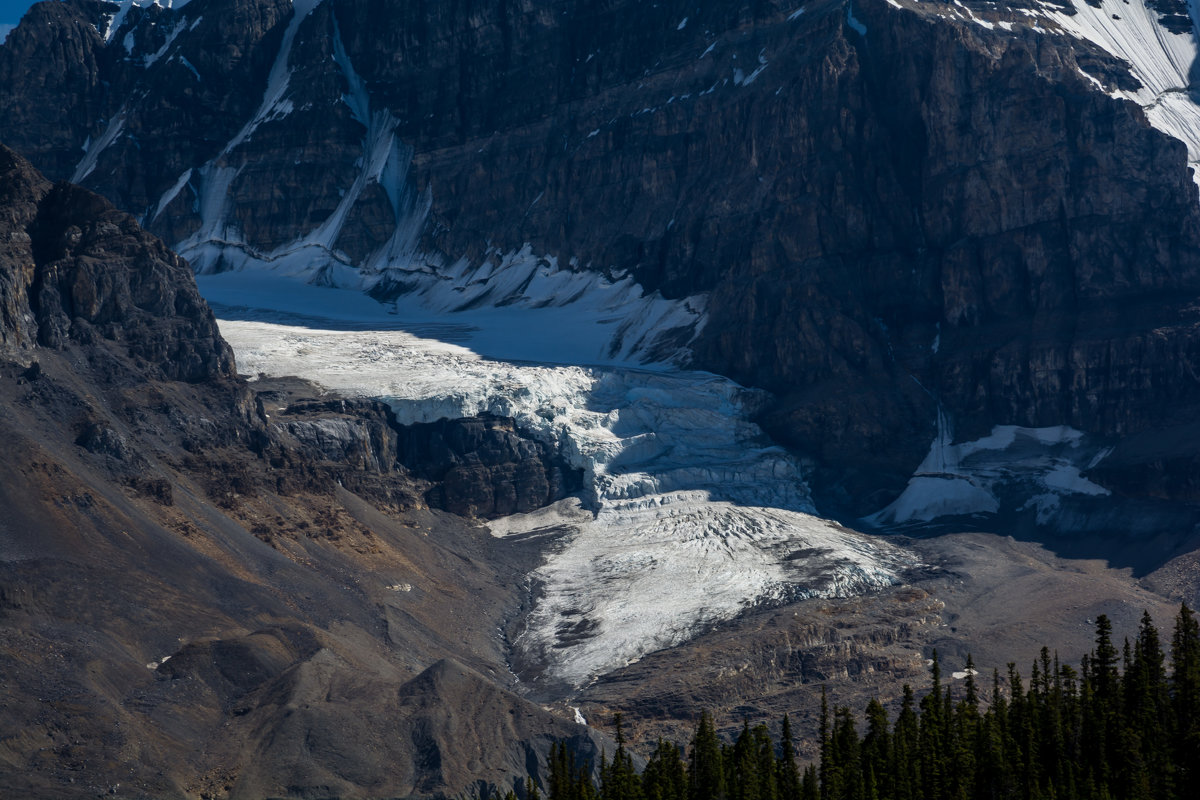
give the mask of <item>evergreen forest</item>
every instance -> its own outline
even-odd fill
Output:
[[[1163,642],[1148,613],[1144,614],[1135,638],[1117,646],[1108,617],[1096,619],[1095,647],[1075,669],[1044,648],[1025,678],[1012,663],[1003,676],[994,670],[989,686],[980,686],[969,658],[966,677],[956,692],[944,680],[935,651],[929,690],[919,701],[912,687],[904,686],[902,704],[893,720],[879,700],[871,700],[861,721],[849,707],[830,707],[823,690],[820,714],[818,760],[802,767],[797,761],[791,721],[784,715],[777,742],[766,725],[744,725],[735,742],[722,742],[710,713],[702,714],[687,750],[661,739],[640,772],[627,748],[620,717],[616,717],[616,750],[597,765],[578,764],[564,742],[551,746],[547,786],[526,783],[526,800],[613,800],[1193,800],[1200,798],[1200,623],[1185,603],[1178,613],[1169,645]]]

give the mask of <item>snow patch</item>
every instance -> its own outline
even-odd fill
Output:
[[[293,15],[284,32],[277,55],[269,72],[267,85],[260,106],[254,115],[226,145],[221,154],[223,156],[234,150],[252,134],[263,122],[283,116],[290,112],[291,105],[282,106],[287,91],[291,73],[290,60],[292,47],[299,25],[323,0],[293,0]]]
[[[174,58],[192,73],[197,82],[201,82],[202,78],[193,64],[185,57],[181,55],[179,55]]]
[[[71,183],[81,183],[96,167],[99,155],[117,139],[124,127],[127,112],[123,106],[119,112],[110,119],[105,130],[97,140],[88,146],[84,156],[77,166],[70,179]]]
[[[120,0],[118,10],[112,15],[105,18],[102,29],[97,29],[107,44],[111,42],[123,24],[131,8],[135,6],[141,8],[145,8],[156,5],[165,9],[179,10],[188,4],[189,0]],[[127,53],[131,52],[131,41],[125,41],[125,48]]]
[[[1050,20],[1064,32],[1095,44],[1128,64],[1143,86],[1135,91],[1114,90],[1111,95],[1129,99],[1142,106],[1152,126],[1186,143],[1189,164],[1198,169],[1196,180],[1200,180],[1200,108],[1194,100],[1189,71],[1200,55],[1195,32],[1197,13],[1195,1],[1188,4],[1193,21],[1193,29],[1176,35],[1161,26],[1157,12],[1142,0],[1100,0],[1097,7],[1084,0],[1073,0],[1074,14],[1068,14],[1052,5],[1044,5],[1037,15]]]
[[[144,58],[143,63],[144,68],[148,68],[164,55],[179,35],[184,31],[187,26],[186,20],[180,20],[169,32],[163,45],[154,53]]]
[[[1095,466],[1110,451],[1090,443],[1084,433],[1065,426],[1030,428],[1009,425],[995,426],[987,437],[954,445],[951,426],[943,413],[939,413],[938,431],[929,453],[898,498],[885,508],[864,519],[868,524],[882,527],[931,522],[941,517],[998,513],[1012,495],[1027,498],[1017,511],[1034,510],[1039,525],[1050,522],[1059,509],[1062,498],[1068,495],[1108,496],[1109,491],[1082,476],[1082,470]],[[1012,487],[1024,487],[1024,492],[1011,492]]]
[[[765,51],[759,53],[757,59],[759,66],[747,75],[739,68],[735,68],[733,75],[734,84],[738,86],[746,86],[752,83],[765,69],[767,65],[767,60],[765,57]]]
[[[192,177],[193,171],[189,169],[182,173],[176,181],[160,198],[150,219],[152,221],[156,219],[162,212],[175,198]]]

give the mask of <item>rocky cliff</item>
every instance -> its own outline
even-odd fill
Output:
[[[284,264],[318,281],[362,284],[382,300],[428,299],[447,286],[455,289],[437,306],[572,303],[579,294],[545,295],[529,278],[499,278],[518,252],[532,253],[540,270],[634,277],[644,290],[672,298],[704,298],[705,315],[664,331],[640,353],[659,356],[689,344],[693,363],[775,393],[761,420],[776,438],[824,463],[818,495],[823,509],[854,515],[878,509],[894,497],[930,447],[940,408],[959,438],[978,438],[996,425],[1071,426],[1107,441],[1168,430],[1197,404],[1195,318],[1186,299],[1199,287],[1200,216],[1185,143],[1199,114],[1186,95],[1193,41],[1184,6],[1164,2],[1113,14],[1102,4],[959,4],[826,0],[803,3],[570,2],[562,0],[467,4],[197,0],[173,7],[74,1],[38,4],[0,51],[0,133],[56,178],[74,177],[131,211],[205,270]],[[1111,487],[1139,494],[1137,471],[1167,469],[1153,459],[1105,476]],[[1163,50],[1123,51],[1119,43],[1147,31]]]
[[[6,341],[16,352],[38,346],[61,350],[73,343],[86,345],[104,339],[139,365],[138,377],[151,376],[173,380],[195,381],[234,377],[233,353],[220,336],[213,316],[196,289],[187,264],[151,235],[143,231],[132,218],[93,193],[65,183],[52,187],[12,151],[0,144],[0,179],[7,188],[5,229],[0,233],[9,242],[5,258],[10,262],[2,297]]]

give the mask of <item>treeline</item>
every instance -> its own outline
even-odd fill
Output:
[[[892,721],[878,699],[868,703],[862,725],[849,707],[830,707],[823,692],[819,731],[819,761],[801,769],[796,760],[791,724],[785,715],[778,744],[764,725],[744,727],[732,745],[719,740],[711,714],[703,713],[686,753],[675,744],[659,740],[643,771],[636,770],[617,717],[615,753],[602,756],[595,782],[590,764],[577,764],[564,743],[551,747],[547,800],[1040,800],[1193,800],[1200,797],[1200,624],[1185,603],[1178,614],[1170,644],[1170,670],[1164,647],[1148,613],[1144,615],[1135,639],[1117,648],[1107,616],[1097,618],[1095,648],[1075,670],[1044,647],[1025,680],[1013,664],[1008,664],[1005,689],[997,670],[982,692],[969,659],[962,689],[954,693],[944,681],[935,652],[930,691],[918,702],[912,689],[905,685],[900,713]],[[530,800],[541,800],[537,788],[529,781]]]

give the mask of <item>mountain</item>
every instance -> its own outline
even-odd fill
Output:
[[[347,0],[69,0],[38,3],[0,47],[0,185],[3,433],[13,455],[0,466],[0,653],[5,681],[3,778],[29,795],[133,792],[146,796],[435,796],[504,788],[540,769],[549,739],[567,736],[585,760],[606,744],[596,729],[623,712],[634,747],[663,735],[682,742],[705,707],[728,729],[789,714],[811,732],[822,686],[841,704],[920,685],[933,648],[953,676],[971,653],[984,672],[1056,643],[1068,661],[1086,652],[1099,613],[1132,630],[1143,607],[1165,620],[1178,600],[1200,601],[1196,454],[1199,112],[1191,77],[1199,48],[1189,5],[1171,0],[940,3],[911,0],[521,0],[496,3]]]
[[[6,454],[0,473],[0,669],[4,676],[0,784],[22,796],[248,797],[372,792],[374,796],[446,795],[506,786],[537,772],[551,741],[567,739],[592,761],[605,739],[514,694],[501,631],[518,617],[530,552],[519,543],[500,543],[464,519],[429,509],[421,497],[491,496],[495,482],[513,491],[512,473],[536,474],[550,458],[494,420],[471,436],[441,431],[442,475],[464,459],[477,466],[453,482],[415,476],[402,465],[400,439],[429,448],[430,435],[401,425],[378,404],[331,399],[299,381],[251,386],[236,375],[233,358],[185,263],[128,216],[88,190],[46,180],[13,151],[0,146],[0,394],[0,430]],[[519,494],[512,502],[542,504],[552,497]]]
[[[1199,119],[1187,96],[1195,39],[1183,4],[940,5],[935,2],[755,2],[535,2],[455,5],[196,0],[174,6],[71,1],[37,5],[0,51],[0,135],[53,177],[79,180],[134,213],[203,271],[265,266],[436,308],[577,305],[614,277],[680,306],[648,330],[614,332],[611,349],[662,358],[687,345],[691,363],[775,393],[760,419],[775,438],[825,465],[818,490],[828,510],[863,516],[893,501],[928,451],[940,409],[959,440],[979,439],[997,425],[1072,427],[1112,445],[1131,436],[1178,440],[1196,400],[1194,317],[1185,298],[1198,287],[1196,202],[1186,146],[1153,127],[1187,138]],[[1193,500],[1188,456],[1149,457],[1131,446],[1104,471],[1105,486],[1130,495]],[[644,308],[628,301],[606,311],[630,319]]]
[[[997,426],[1070,427],[1116,449],[1099,480],[1122,495],[1193,501],[1190,416],[1197,402],[1195,318],[1187,298],[1200,286],[1196,187],[1189,175],[1200,117],[1188,95],[1196,43],[1186,4],[1071,0],[1045,4],[900,2],[529,2],[442,5],[334,0],[198,0],[170,4],[67,1],[37,4],[0,51],[0,135],[53,178],[71,178],[113,199],[204,271],[266,267],[322,283],[362,287],[379,299],[435,309],[563,306],[589,313],[610,284],[624,292],[602,310],[613,326],[608,351],[653,360],[676,358],[773,392],[759,419],[776,439],[824,465],[815,486],[825,512],[857,518],[893,503],[929,451],[941,415],[955,441],[978,440]],[[1173,444],[1121,447],[1129,438]]]

